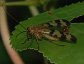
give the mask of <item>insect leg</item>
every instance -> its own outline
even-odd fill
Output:
[[[28,43],[30,39],[32,39],[31,35],[27,32],[26,31],[27,35],[27,38],[24,43],[21,44],[23,44],[27,42],[28,40]],[[29,48],[32,44],[32,43],[31,41],[28,46]]]
[[[39,51],[39,47],[38,38],[34,37],[36,38],[33,37],[35,36],[29,35],[30,36],[32,37],[30,39],[34,40],[35,38],[38,48]],[[31,47],[32,43],[32,41],[30,44]],[[28,41],[29,39],[27,35],[27,37]],[[27,34],[28,34],[28,33],[27,32]]]
[[[28,49],[32,44],[32,42],[30,42],[28,46]],[[24,43],[21,44],[24,44],[25,43],[29,40],[27,38],[24,42]]]
[[[27,40],[29,40],[29,35],[27,31]]]
[[[39,46],[38,39],[36,37],[36,41],[38,48],[39,51]]]
[[[38,50],[39,50],[39,44],[37,39]]]
[[[24,32],[25,32],[27,31],[23,31],[19,33],[15,36],[18,37],[18,35],[19,35]]]
[[[27,31],[23,31],[19,33],[16,35],[15,41],[16,39],[21,33],[26,32]]]
[[[31,41],[28,46],[28,48],[31,47],[32,43]],[[26,39],[24,43],[21,44],[23,44],[27,42],[29,40]]]
[[[27,40],[31,39],[29,33],[25,31],[27,34],[27,39],[25,40]],[[19,34],[21,34],[20,32]]]

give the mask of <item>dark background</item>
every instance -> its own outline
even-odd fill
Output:
[[[11,33],[14,29],[14,28],[19,22],[24,20],[30,17],[32,17],[32,16],[27,6],[15,6],[11,7],[7,7],[7,12],[8,12],[18,21],[16,21],[9,15],[7,15],[8,19],[8,22],[10,31]],[[25,63],[26,64],[43,64],[44,63],[43,56],[42,54],[37,52],[38,51],[30,50],[26,51],[28,50],[21,52],[19,52],[19,53],[23,59]],[[70,5],[72,3],[76,3],[80,1],[84,1],[84,0],[58,0],[54,1],[56,0],[51,0],[51,3],[50,1],[46,7],[48,11],[49,9],[49,7],[53,7],[54,6],[56,8],[62,7],[66,5]],[[11,60],[7,54],[7,53],[2,43],[1,34],[0,36],[0,64],[13,64]],[[83,16],[76,18],[71,21],[73,24],[74,22],[79,23],[84,22],[84,16]],[[42,6],[39,6],[37,7],[40,12],[42,13],[44,10],[43,11]],[[20,0],[6,0],[7,2],[16,1],[22,1]]]

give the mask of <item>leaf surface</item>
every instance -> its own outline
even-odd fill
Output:
[[[20,34],[19,33],[23,31],[26,31],[26,28],[29,27],[44,23],[50,21],[58,19],[61,19],[72,20],[72,19],[82,15],[84,15],[84,2],[81,3],[73,4],[72,5],[61,8],[51,11],[51,14],[48,14],[48,12],[43,13],[37,16],[31,18],[27,20],[25,20],[18,25],[17,25],[15,30],[12,32],[11,41],[12,47],[17,50],[20,51],[24,50],[28,48],[38,49],[38,47],[37,42],[33,39],[29,40],[31,41],[26,40],[28,41],[24,41],[27,39],[27,35],[26,32],[24,32]],[[75,35],[77,38],[77,44],[73,44],[65,42],[59,41],[54,41],[54,43],[63,44],[67,46],[62,47],[64,46],[57,46],[53,44],[50,41],[42,39],[41,41],[38,41],[40,49],[39,52],[43,53],[45,57],[46,56],[49,60],[50,58],[50,61],[55,63],[56,64],[84,64],[84,50],[83,52],[84,46],[83,47],[84,43],[84,28],[83,30],[84,25],[83,23],[81,24],[72,24],[71,27],[71,34]],[[23,25],[24,27],[24,28],[22,27]],[[31,47],[30,45],[31,43]]]

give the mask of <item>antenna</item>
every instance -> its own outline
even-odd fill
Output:
[[[8,12],[6,10],[6,14],[10,16],[14,21],[18,23],[16,19]],[[22,28],[26,29],[22,24],[18,24],[22,26],[20,27],[24,27]],[[3,9],[5,10],[4,7]]]

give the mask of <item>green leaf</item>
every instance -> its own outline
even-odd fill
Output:
[[[33,39],[32,38],[29,42],[28,40],[25,44],[25,40],[27,39],[27,35],[26,32],[19,34],[20,32],[25,31],[26,31],[27,26],[28,27],[34,26],[40,24],[50,21],[58,19],[62,19],[71,20],[74,18],[84,14],[84,2],[81,3],[73,4],[69,6],[68,6],[58,9],[51,11],[51,14],[48,14],[48,12],[43,13],[37,16],[31,18],[27,20],[25,20],[18,25],[17,25],[15,30],[12,32],[11,41],[12,47],[17,50],[22,50],[20,51],[27,49],[27,48],[31,48],[38,49],[38,47],[37,42]],[[47,40],[42,39],[41,41],[38,41],[40,48],[40,50],[39,51],[43,53],[45,57],[46,56],[49,60],[50,59],[51,62],[55,62],[55,64],[57,63],[58,64],[83,64],[84,62],[83,63],[84,58],[83,45],[83,40],[84,42],[83,38],[84,34],[83,32],[84,32],[82,27],[84,27],[84,24],[75,24],[70,27],[72,27],[71,29],[71,33],[77,37],[77,44],[71,44],[66,42],[58,41],[54,41],[54,43],[62,44],[66,45],[65,47],[59,46],[55,46],[57,45],[51,44],[53,43]],[[28,46],[32,43],[31,47]],[[25,28],[21,27],[24,26]]]
[[[39,51],[45,55],[43,56],[46,56],[49,60],[50,58],[50,61],[55,63],[56,64],[56,63],[59,64],[84,64],[84,60],[83,62],[84,58],[84,50],[83,52],[84,46],[82,45],[84,45],[83,41],[84,43],[84,28],[83,30],[84,24],[73,24],[71,27],[71,33],[77,37],[77,44],[73,44],[65,42],[55,41],[55,43],[67,45],[65,46],[57,46],[46,40],[39,41],[40,50]],[[28,48],[28,46],[29,44],[29,42],[22,44],[20,44],[24,42],[23,39],[20,38],[23,38],[23,34],[22,36],[23,32],[20,36],[17,37],[19,38],[16,37],[17,40],[14,40],[13,38],[15,37],[11,38],[13,39],[13,40],[12,44],[14,48],[18,50],[22,50]],[[30,47],[29,48],[31,48],[37,49],[37,45],[36,42],[31,42],[32,44],[32,46]],[[17,36],[15,34],[15,32],[13,36]],[[25,34],[24,35],[25,37]],[[25,41],[25,38],[24,39]]]
[[[84,2],[79,3],[81,2],[78,3],[69,5],[70,6],[65,6],[65,7],[57,9],[52,11],[52,14],[56,16],[61,19],[65,19],[70,21],[71,20],[74,18],[84,15]]]
[[[80,14],[83,15],[83,13],[82,12],[84,12],[84,8],[83,7],[84,7],[84,2],[75,4],[69,6],[58,9],[50,12],[52,13],[51,15],[48,14],[48,12],[46,12],[41,14],[40,15],[30,18],[29,19],[25,20],[19,24],[18,26],[16,26],[16,30],[13,31],[12,35],[13,34],[11,38],[11,41],[12,43],[11,43],[12,45],[16,49],[22,50],[22,49],[28,48],[28,45],[27,45],[28,43],[24,43],[25,40],[26,38],[26,33],[25,32],[24,33],[22,33],[18,37],[16,37],[17,34],[23,31],[26,31],[26,29],[27,27],[34,26],[39,24],[41,24],[46,22],[54,20],[54,19],[59,19],[57,17],[62,18],[62,19],[67,19],[67,20],[70,20],[74,18],[74,16],[76,17],[76,16],[79,16]],[[21,27],[24,26],[25,28]],[[24,44],[20,43],[23,42]],[[78,12],[79,10],[80,12]],[[73,12],[74,12],[74,15]],[[68,13],[68,12],[70,12]],[[52,15],[52,14],[54,14]],[[79,14],[77,15],[77,14]],[[56,16],[58,16],[56,17]],[[18,43],[18,42],[20,42]],[[77,12],[77,13],[76,12]],[[23,39],[23,40],[22,39]],[[21,40],[22,40],[22,41]]]

